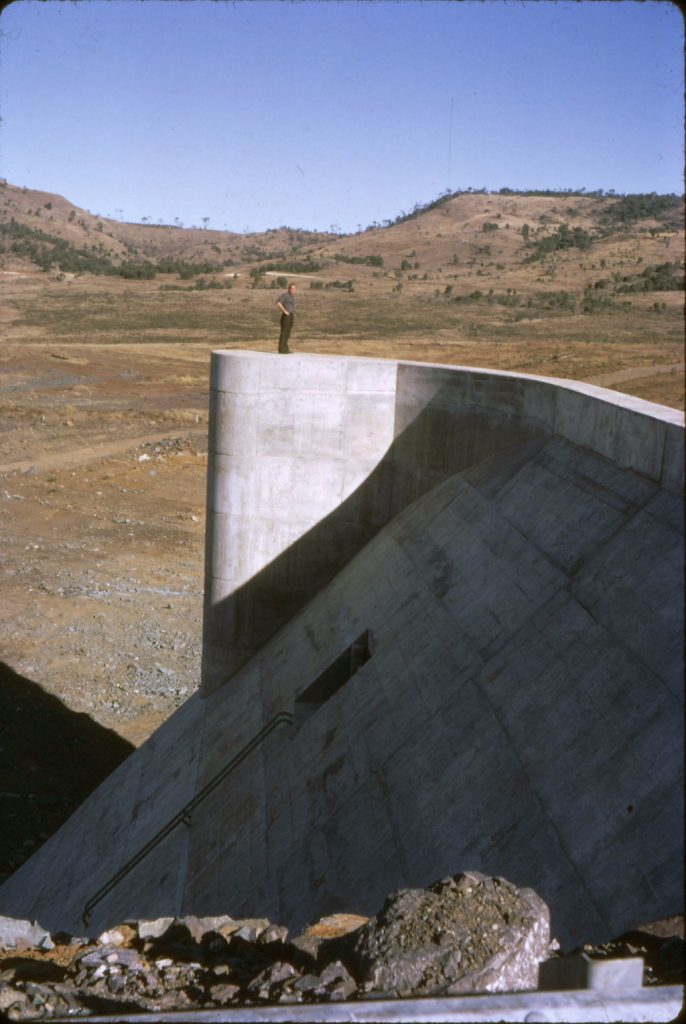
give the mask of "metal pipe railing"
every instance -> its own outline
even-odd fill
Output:
[[[281,725],[293,723],[293,715],[289,712],[278,712],[241,750],[161,829],[104,885],[85,904],[82,916],[83,923],[87,926],[94,907],[114,888],[165,838],[180,824],[190,827],[192,813],[221,782],[275,729]]]

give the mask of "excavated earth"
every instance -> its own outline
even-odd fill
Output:
[[[209,350],[203,346],[69,347],[8,345],[1,356],[0,456],[0,740],[3,768],[0,789],[0,880],[7,876],[41,844],[112,770],[194,691],[198,684],[201,634]]]

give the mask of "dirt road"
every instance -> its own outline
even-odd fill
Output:
[[[594,377],[588,382],[603,387],[612,388],[624,383],[652,378],[666,374],[673,375],[681,374],[683,376],[686,366],[684,362],[667,365],[648,367],[633,367]]]
[[[110,457],[122,454],[130,450],[152,445],[159,445],[163,448],[178,440],[173,436],[161,437],[158,432],[134,438],[115,440],[44,455],[39,454],[34,457],[0,465],[0,476],[12,473],[38,472],[42,473],[70,468],[97,461],[102,461]],[[187,436],[201,444],[206,434],[206,430],[201,431],[189,431]]]

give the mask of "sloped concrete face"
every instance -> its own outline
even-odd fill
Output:
[[[451,475],[530,439],[559,436],[673,490],[679,490],[683,461],[683,418],[677,412],[585,385],[476,369],[318,356],[281,357],[233,351],[212,353],[202,693],[206,695],[225,682],[350,561],[397,513]]]
[[[677,452],[684,438],[677,413],[594,389],[478,371],[384,363],[396,374],[392,442],[343,506],[366,516],[371,538],[280,627],[225,683],[194,697],[115,773],[56,835],[0,889],[0,911],[79,933],[86,909],[95,932],[124,918],[178,913],[264,915],[295,928],[333,911],[373,913],[393,888],[424,886],[442,875],[473,869],[531,887],[551,906],[552,932],[565,946],[605,939],[643,922],[680,912],[683,893],[682,507]],[[333,511],[273,560],[295,565],[329,542],[338,551],[341,519]]]

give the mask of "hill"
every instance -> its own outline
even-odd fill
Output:
[[[196,265],[197,270],[220,269],[238,262],[278,257],[302,244],[316,242],[325,236],[315,232],[302,232],[283,229],[258,235],[245,235],[176,225],[132,224],[90,213],[58,195],[5,184],[0,187],[0,235],[4,241],[3,264],[8,266],[19,258],[39,268],[100,274],[115,273],[123,267],[154,265],[162,271],[175,261]]]
[[[175,225],[125,223],[82,210],[63,197],[3,183],[0,189],[0,265],[9,270],[18,264],[56,271],[143,277],[167,273],[221,273],[232,267],[259,277],[273,270],[313,274],[326,286],[342,271],[354,284],[391,276],[397,284],[425,290],[441,279],[457,297],[468,295],[476,277],[482,289],[556,284],[615,292],[617,284],[637,291],[683,289],[683,263],[680,259],[684,225],[683,201],[678,196],[616,196],[576,193],[455,193],[353,235],[336,235],[283,227],[262,233],[244,234]],[[653,267],[664,268],[651,276]]]
[[[87,212],[61,196],[0,183],[0,274],[5,281],[5,326],[7,342],[112,344],[199,343],[207,348],[230,347],[273,348],[275,327],[274,299],[264,289],[283,289],[290,278],[300,285],[295,345],[305,351],[391,357],[443,363],[483,365],[590,381],[627,390],[650,400],[683,407],[684,261],[684,212],[680,196],[611,195],[564,192],[465,192],[448,195],[349,236],[284,227],[247,235],[179,225],[129,224]]]

